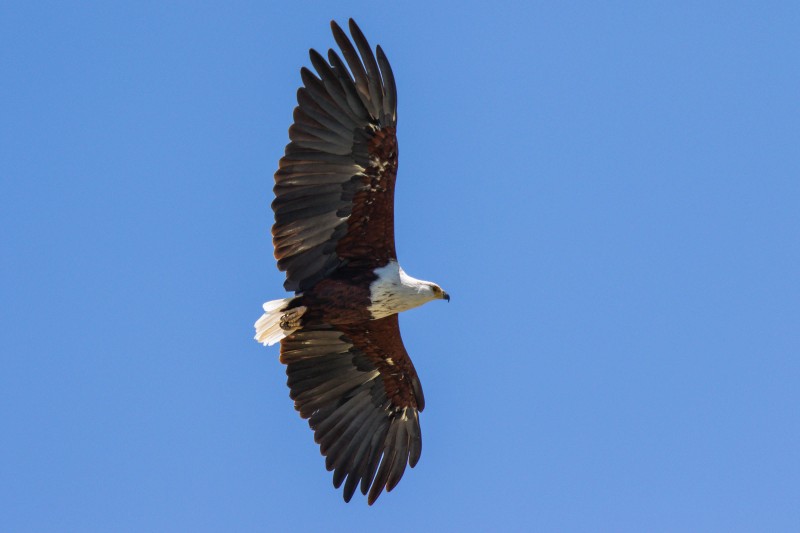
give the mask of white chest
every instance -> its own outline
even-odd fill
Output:
[[[404,272],[397,262],[392,261],[384,267],[375,271],[378,277],[370,286],[370,294],[371,304],[369,309],[374,319],[382,318],[394,314],[419,306],[434,298],[429,283],[410,277]]]

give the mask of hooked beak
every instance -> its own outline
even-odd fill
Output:
[[[442,299],[447,301],[448,302],[450,301],[450,297],[448,293],[444,291],[442,291]]]

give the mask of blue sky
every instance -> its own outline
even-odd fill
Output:
[[[800,8],[796,2],[420,3],[339,2],[335,8],[312,3],[6,2],[0,6],[0,346],[0,531],[18,531],[432,531],[797,531],[800,526],[800,100]],[[395,490],[369,508],[360,496],[344,505],[305,422],[293,410],[277,353],[251,340],[262,302],[284,295],[269,240],[272,175],[286,143],[297,86],[309,47],[325,50],[334,44],[327,24],[354,16],[373,45],[381,43],[394,67],[399,93],[398,253],[409,274],[440,283],[452,296],[452,303],[435,302],[401,317],[402,332],[425,389],[422,459]]]

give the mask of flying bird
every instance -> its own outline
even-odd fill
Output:
[[[255,322],[255,339],[266,346],[280,342],[280,361],[286,365],[290,395],[301,417],[308,420],[337,489],[344,483],[343,498],[349,502],[358,486],[371,506],[384,489],[391,491],[401,479],[407,466],[415,467],[422,453],[419,415],[425,404],[419,379],[401,338],[397,314],[436,299],[450,300],[440,285],[408,276],[398,263],[394,235],[394,195],[398,161],[397,126],[397,91],[391,67],[380,45],[374,53],[354,20],[348,20],[352,42],[333,20],[330,26],[342,56],[329,49],[327,60],[312,48],[309,56],[317,75],[305,67],[300,70],[303,86],[299,89],[287,146],[275,175],[272,236],[278,269],[286,273],[285,289],[295,295],[263,304],[264,314]]]

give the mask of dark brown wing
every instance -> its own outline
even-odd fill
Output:
[[[364,495],[369,491],[368,504],[372,504],[384,489],[391,491],[401,479],[407,464],[414,468],[421,454],[421,437],[418,414],[424,407],[424,398],[416,372],[401,340],[397,314],[384,318],[346,327],[317,326],[300,330],[281,341],[281,361],[287,365],[288,385],[296,408],[314,431],[314,437],[326,459],[326,468],[334,471],[333,481],[336,489],[344,482],[344,500],[349,501],[359,484]]]
[[[306,290],[344,264],[374,268],[385,265],[390,259],[395,259],[393,206],[397,161],[397,143],[395,135],[397,94],[391,67],[381,49],[377,47],[377,61],[359,28],[351,18],[350,27],[355,47],[336,23],[330,23],[335,39],[342,51],[345,62],[331,49],[328,63],[314,49],[309,52],[317,77],[305,67],[300,71],[304,85],[298,91],[293,125],[289,129],[290,142],[275,174],[275,199],[272,204],[276,219],[272,231],[278,268],[286,273],[285,289],[291,291]]]

